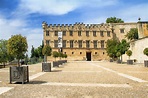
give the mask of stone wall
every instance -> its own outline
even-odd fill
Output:
[[[134,41],[132,41],[130,45],[130,49],[132,52],[132,57],[131,55],[130,59],[136,59],[137,61],[137,63],[144,63],[144,60],[148,60],[148,57],[147,56],[143,54],[143,50],[146,48],[148,48],[148,37],[144,37],[146,38],[142,38],[138,40]],[[126,63],[126,61],[129,57],[125,54],[123,57],[123,61],[125,61]]]

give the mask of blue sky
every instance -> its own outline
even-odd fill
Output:
[[[148,21],[148,0],[10,0],[0,0],[0,39],[8,39],[12,36],[10,35],[21,34],[27,37],[28,44],[29,48],[28,51],[30,54],[30,49],[33,44],[34,47],[38,47],[41,43],[43,38],[43,33],[41,25],[43,21],[45,21],[49,24],[74,24],[75,22],[92,23],[105,23],[106,18],[115,16],[115,17],[123,19],[126,22],[137,22],[139,17],[140,17],[142,21]]]

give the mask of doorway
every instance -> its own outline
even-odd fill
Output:
[[[86,61],[91,61],[91,52],[86,52],[86,59],[87,57]]]

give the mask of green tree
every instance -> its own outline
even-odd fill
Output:
[[[115,39],[109,39],[108,41],[107,39],[106,49],[108,56],[114,59],[118,56],[116,56],[117,51],[116,50],[116,46],[117,46],[119,42]]]
[[[35,50],[32,44],[31,54],[31,58],[35,57]]]
[[[125,36],[128,40],[132,40],[140,38],[138,36],[138,29],[136,28],[131,28],[130,30]]]
[[[7,40],[0,40],[0,63],[4,63],[3,64],[5,68],[5,63],[7,62],[9,58],[8,59],[9,56],[7,52]]]
[[[42,49],[43,49],[41,45],[37,48],[39,57],[42,58],[44,57],[42,53]]]
[[[63,54],[63,57],[66,58],[67,58],[67,54]]]
[[[124,21],[122,19],[114,17],[111,17],[106,19],[106,23],[124,23]]]
[[[59,57],[59,53],[57,51],[53,51],[53,53],[52,54],[55,59],[56,62],[56,58]]]
[[[8,46],[8,53],[12,54],[17,60],[18,58],[18,66],[20,66],[20,62],[19,64],[20,58],[21,60],[24,56],[24,55],[27,51],[28,46],[27,42],[26,37],[23,37],[23,36],[19,34],[20,35],[13,35],[8,41],[7,48]]]
[[[64,56],[62,52],[59,52],[59,56],[61,61],[61,57],[62,59]]]
[[[34,49],[34,57],[39,58],[40,57],[39,52],[39,48],[35,48],[37,49]]]
[[[132,55],[132,52],[133,51],[129,50],[125,53],[129,56],[129,60],[131,55]]]
[[[124,39],[122,39],[121,42],[119,42],[116,46],[116,50],[115,48],[116,52],[120,52],[121,54],[121,63],[122,61],[122,55],[126,53],[125,52],[129,49],[130,46],[128,42]]]
[[[51,48],[49,45],[45,45],[43,48],[42,53],[44,56],[44,61],[47,62],[47,56],[51,56],[52,49]]]

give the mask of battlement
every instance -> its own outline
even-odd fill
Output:
[[[73,30],[71,29],[76,30],[82,29],[80,30],[84,29],[82,30],[91,29],[96,29],[96,28],[100,29],[104,29],[104,30],[108,29],[113,28],[112,24],[108,23],[103,24],[105,23],[97,24],[85,24],[82,22],[77,22],[73,24],[49,24],[49,25],[45,22],[43,22],[42,25],[43,29],[46,29],[44,28],[52,30],[54,29],[52,28],[57,29],[66,29],[69,30],[69,29]]]

